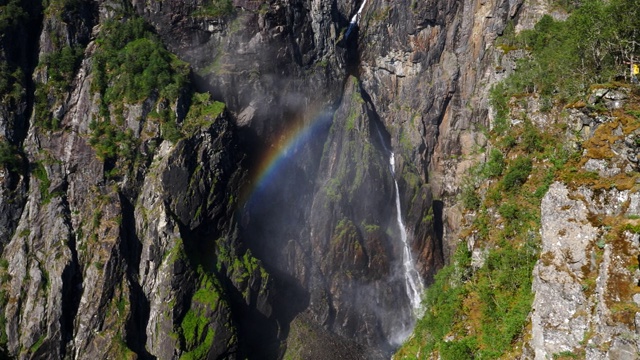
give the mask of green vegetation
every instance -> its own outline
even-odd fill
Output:
[[[230,15],[234,13],[234,9],[233,4],[231,0],[207,0],[203,6],[192,14],[193,16],[212,17],[222,17]]]
[[[100,35],[96,41],[99,46],[94,59],[94,79],[93,89],[103,95],[103,105],[126,103],[135,103],[145,99],[156,93],[162,98],[174,100],[178,97],[180,91],[188,82],[189,66],[166,50],[151,29],[142,18],[134,17],[124,21],[113,20],[105,23]]]
[[[66,92],[71,90],[71,84],[74,75],[81,62],[83,54],[83,49],[80,47],[65,46],[60,50],[47,55],[42,61],[42,65],[46,66],[48,71],[48,86],[55,89]]]
[[[106,161],[114,161],[119,158],[126,160],[128,167],[135,167],[137,142],[130,130],[124,127],[124,117],[123,113],[125,104],[134,104],[155,96],[157,100],[155,107],[164,109],[149,115],[150,119],[160,121],[163,137],[175,142],[181,137],[178,131],[174,112],[159,103],[167,101],[173,104],[188,83],[189,66],[166,50],[151,29],[142,18],[133,17],[123,21],[111,20],[104,24],[103,30],[96,41],[99,46],[94,57],[94,80],[92,90],[101,94],[100,114],[102,118],[91,123],[91,134],[90,143],[96,150],[99,157]]]
[[[71,89],[72,81],[75,74],[81,62],[83,51],[81,47],[64,46],[61,50],[48,54],[42,61],[39,66],[47,68],[48,80],[46,83],[37,83],[35,95],[35,120],[37,125],[47,130],[54,131],[59,129],[59,119],[52,115],[51,109],[55,107]]]
[[[22,162],[19,155],[16,147],[12,145],[5,141],[0,141],[0,166],[12,171],[18,171]]]
[[[73,14],[75,15],[79,7],[81,0],[45,0],[43,4],[46,8],[45,12],[59,17],[63,14]]]
[[[537,258],[537,250],[535,244],[531,242],[516,247],[505,241],[501,246],[489,252],[485,265],[472,274],[470,267],[470,255],[463,246],[459,247],[450,265],[439,271],[434,282],[427,291],[424,298],[424,305],[428,312],[419,321],[414,331],[415,337],[409,340],[397,354],[397,358],[412,358],[413,354],[427,354],[437,350],[443,359],[498,358],[511,348],[512,343],[518,338],[525,326],[533,297],[531,290],[531,272]],[[454,339],[444,340],[452,335]]]
[[[180,96],[189,96],[189,92],[185,91],[189,82],[190,67],[164,48],[157,36],[142,18],[131,16],[123,20],[110,20],[105,23],[96,41],[98,45],[94,58],[92,91],[100,93],[100,117],[91,122],[89,142],[99,158],[109,165],[106,176],[114,178],[140,167],[136,166],[145,160],[138,150],[141,141],[125,123],[125,111],[127,104],[136,104],[150,99],[156,101],[146,120],[159,122],[161,137],[174,143],[185,137],[191,136],[201,129],[209,127],[224,111],[225,104],[211,100],[209,94],[192,93],[188,115],[179,124],[172,106]]]
[[[546,15],[536,24],[534,30],[524,31],[517,36],[512,32],[505,31],[505,36],[499,41],[503,49],[526,49],[533,55],[519,61],[518,70],[502,85],[495,89],[493,99],[501,97],[497,94],[505,91],[511,94],[530,94],[535,93],[541,96],[548,108],[555,102],[565,104],[582,95],[592,83],[608,82],[618,75],[628,74],[629,66],[625,62],[630,61],[632,57],[638,58],[639,47],[635,45],[637,31],[640,27],[640,10],[635,3],[624,0],[614,0],[606,2],[599,0],[587,0],[571,13],[567,21],[557,21]],[[504,106],[497,106],[498,114],[504,113]]]
[[[532,169],[532,160],[527,157],[518,157],[509,167],[506,172],[502,180],[502,184],[503,188],[507,191],[517,190],[527,179]]]
[[[36,352],[41,346],[43,344],[46,337],[46,335],[42,335],[29,349],[29,352],[32,354]]]
[[[69,44],[56,33],[52,31],[51,36],[53,50],[42,58],[37,67],[47,76],[46,81],[36,83],[35,100],[35,122],[40,128],[52,131],[59,130],[60,119],[51,112],[61,105],[67,93],[71,91],[74,76],[80,66],[84,51],[84,44]],[[80,2],[76,0],[51,0],[43,4],[46,8],[46,13],[60,17],[63,11],[70,15],[80,7]]]
[[[364,219],[361,223],[361,228],[362,228],[368,233],[372,233],[376,232],[380,230],[380,226],[375,224],[368,224]]]
[[[213,101],[208,93],[193,93],[191,100],[191,106],[182,126],[180,132],[180,136],[190,136],[194,134],[200,129],[207,128],[224,112],[226,107],[224,103],[216,101]]]
[[[0,98],[5,103],[11,103],[9,102],[17,103],[24,91],[24,75],[22,71],[19,67],[13,67],[4,61],[0,61]]]
[[[40,193],[42,204],[46,204],[50,202],[52,198],[61,195],[56,192],[52,193],[48,192],[51,185],[51,181],[48,176],[46,169],[42,163],[38,162],[38,163],[33,164],[32,173],[34,178],[38,180],[38,188]]]
[[[505,165],[505,161],[504,156],[500,150],[493,148],[490,152],[488,161],[484,165],[482,170],[485,176],[491,178],[499,177],[503,173]]]
[[[99,159],[106,161],[114,161],[119,158],[132,162],[136,159],[137,154],[136,149],[138,145],[138,139],[135,138],[131,129],[127,129],[123,132],[115,125],[105,120],[90,122],[90,132],[89,144],[94,148]]]
[[[0,33],[5,34],[9,28],[15,27],[19,25],[28,19],[28,14],[23,8],[20,0],[4,0],[0,6]]]
[[[0,61],[0,100],[5,106],[10,105],[16,106],[22,99],[25,93],[25,88],[26,80],[22,68],[25,64],[19,63],[20,55],[11,53],[5,54]],[[5,0],[0,2],[0,37],[10,42],[20,33],[21,29],[29,25],[31,6],[20,0]]]
[[[191,300],[191,307],[184,316],[180,324],[179,332],[185,353],[181,357],[182,360],[201,359],[205,358],[213,343],[215,332],[213,315],[219,305],[220,297],[220,285],[214,277],[199,267],[197,271],[200,279],[197,289]]]
[[[507,93],[507,89],[503,83],[499,83],[491,89],[490,94],[490,99],[494,108],[496,112],[495,117],[493,124],[493,130],[495,134],[499,135],[503,135],[508,127],[508,119],[509,109]]]
[[[469,210],[476,210],[480,207],[482,199],[480,197],[477,193],[476,190],[472,184],[465,184],[461,191],[461,200],[464,207]]]
[[[338,242],[340,243],[347,242],[349,238],[357,238],[358,231],[356,227],[351,220],[344,218],[339,220],[338,224],[334,228],[332,239],[332,243]]]

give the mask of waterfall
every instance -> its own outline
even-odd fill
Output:
[[[363,0],[363,1],[357,12],[352,18],[346,33],[345,34],[344,38],[347,39],[354,28],[358,23],[358,21],[360,17],[364,7],[366,3],[366,0]]]
[[[397,180],[395,178],[395,154],[390,151],[390,166],[395,186],[395,192],[397,220],[398,226],[400,230],[401,239],[403,247],[403,264],[405,284],[405,290],[416,315],[421,316],[421,295],[424,289],[422,281],[419,274],[415,268],[414,262],[407,238],[407,232],[402,220],[401,205]]]
[[[420,276],[416,269],[410,247],[408,243],[407,233],[402,218],[401,207],[398,184],[395,175],[395,155],[386,145],[379,128],[377,128],[377,133],[380,141],[385,150],[390,154],[389,163],[392,176],[394,181],[395,189],[396,219],[400,232],[403,249],[403,265],[405,284],[405,290],[416,316],[422,316],[421,299],[421,295],[424,290],[424,286]]]

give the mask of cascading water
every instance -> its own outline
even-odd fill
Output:
[[[421,315],[421,295],[424,289],[422,281],[419,274],[415,268],[415,266],[410,248],[407,239],[407,232],[402,220],[402,216],[398,184],[395,178],[395,154],[390,151],[390,167],[392,175],[394,179],[396,204],[397,221],[400,231],[401,239],[403,246],[403,264],[406,292],[408,297],[416,315]]]
[[[424,290],[424,285],[418,272],[415,268],[413,257],[408,242],[406,229],[402,220],[402,216],[401,207],[398,184],[395,175],[395,154],[386,146],[379,128],[377,128],[378,137],[385,150],[390,154],[389,162],[390,166],[390,170],[394,181],[397,222],[400,232],[403,249],[403,266],[406,292],[416,316],[422,316],[421,299],[421,295]]]
[[[347,39],[352,31],[357,25],[362,12],[364,7],[366,3],[366,0],[364,0],[356,14],[352,17],[351,21],[346,33],[345,34],[345,39]]]

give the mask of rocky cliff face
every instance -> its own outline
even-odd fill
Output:
[[[597,116],[581,108],[571,110],[567,120],[575,140],[583,143],[584,151],[576,177],[566,177],[552,185],[541,203],[542,245],[541,254],[533,273],[533,290],[535,295],[531,317],[532,326],[529,355],[538,359],[561,355],[582,356],[591,359],[637,359],[638,299],[636,291],[640,273],[637,265],[639,250],[637,220],[639,202],[635,175],[636,121],[619,112],[612,116]],[[624,88],[615,90],[596,89],[590,97],[591,104],[599,103],[612,109],[618,109],[628,101],[635,102],[636,98]]]
[[[460,213],[453,205],[462,174],[477,157],[473,149],[485,143],[479,127],[487,124],[485,83],[493,79],[491,41],[517,13],[520,2],[492,1],[367,2],[356,30],[347,39],[344,33],[360,4],[352,1],[53,1],[45,3],[14,0],[4,5],[2,46],[3,98],[0,110],[1,166],[0,225],[3,342],[8,355],[18,358],[272,358],[385,358],[409,333],[415,321],[402,277],[403,248],[399,240],[394,180],[398,182],[402,215],[419,272],[428,283],[449,254]],[[277,169],[267,173],[263,156],[272,151],[279,160]],[[395,175],[389,168],[390,152],[396,155]]]

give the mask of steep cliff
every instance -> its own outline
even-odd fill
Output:
[[[4,355],[19,358],[209,358],[387,358],[409,337],[397,357],[536,356],[542,358],[568,352],[614,357],[633,352],[632,325],[621,318],[635,316],[632,284],[636,279],[636,226],[634,162],[610,154],[636,155],[633,88],[596,92],[565,119],[559,115],[570,93],[589,86],[568,81],[566,88],[529,78],[545,78],[537,70],[551,63],[531,67],[526,59],[541,59],[538,47],[556,49],[547,36],[529,35],[523,41],[515,33],[535,26],[542,33],[561,27],[542,14],[572,21],[567,12],[542,1],[384,1],[272,0],[54,1],[10,0],[0,4],[0,217],[1,343]],[[423,307],[415,306],[421,284],[433,284]],[[591,146],[587,162],[570,156],[578,146]],[[580,325],[560,334],[566,316],[574,316]],[[590,179],[597,170],[599,181],[574,185],[570,181]],[[553,313],[547,303],[564,304]],[[606,181],[617,185],[600,191]],[[592,60],[606,66],[607,57]],[[599,148],[612,143],[611,153]],[[598,245],[610,233],[610,243]]]
[[[256,312],[268,318],[271,310],[268,304],[270,278],[248,249],[237,241],[234,213],[244,175],[235,127],[230,122],[224,105],[210,100],[209,95],[195,93],[189,82],[189,67],[167,52],[143,21],[134,15],[125,3],[50,2],[41,14],[30,14],[36,29],[43,20],[38,42],[23,53],[39,55],[38,67],[33,68],[32,93],[16,100],[17,108],[33,109],[29,119],[19,111],[7,111],[5,137],[10,152],[3,166],[3,207],[10,208],[4,229],[2,270],[3,344],[10,355],[19,358],[51,358],[194,357],[228,357],[246,353],[246,322],[240,314]],[[16,130],[28,127],[24,141]],[[15,7],[27,9],[29,4],[15,2]]]
[[[460,135],[474,119],[454,126],[461,110],[459,99],[473,92],[480,75],[460,77],[460,67],[483,66],[485,41],[470,36],[478,29],[498,32],[507,18],[507,3],[487,4],[487,14],[500,14],[488,23],[472,11],[473,4],[421,4],[372,2],[365,5],[354,33],[344,36],[352,16],[361,4],[353,2],[301,1],[292,3],[237,1],[90,2],[52,1],[47,3],[12,1],[3,6],[3,157],[2,217],[4,330],[7,353],[17,357],[222,357],[297,356],[330,341],[337,344],[336,355],[374,357],[389,353],[411,330],[415,317],[402,278],[403,251],[398,220],[405,223],[421,275],[428,281],[444,262],[442,241],[450,227],[442,223],[443,203],[432,199],[447,194],[437,176],[442,162],[433,155],[459,148]],[[262,169],[262,154],[287,147],[286,162],[267,184]],[[285,338],[297,339],[304,327],[321,340],[311,344],[292,342],[285,352]],[[288,148],[291,128],[313,129],[313,135]],[[462,56],[469,46],[468,37],[478,43],[475,56]],[[391,151],[398,161],[394,172],[388,163]],[[395,181],[399,184],[400,208],[396,208]]]

